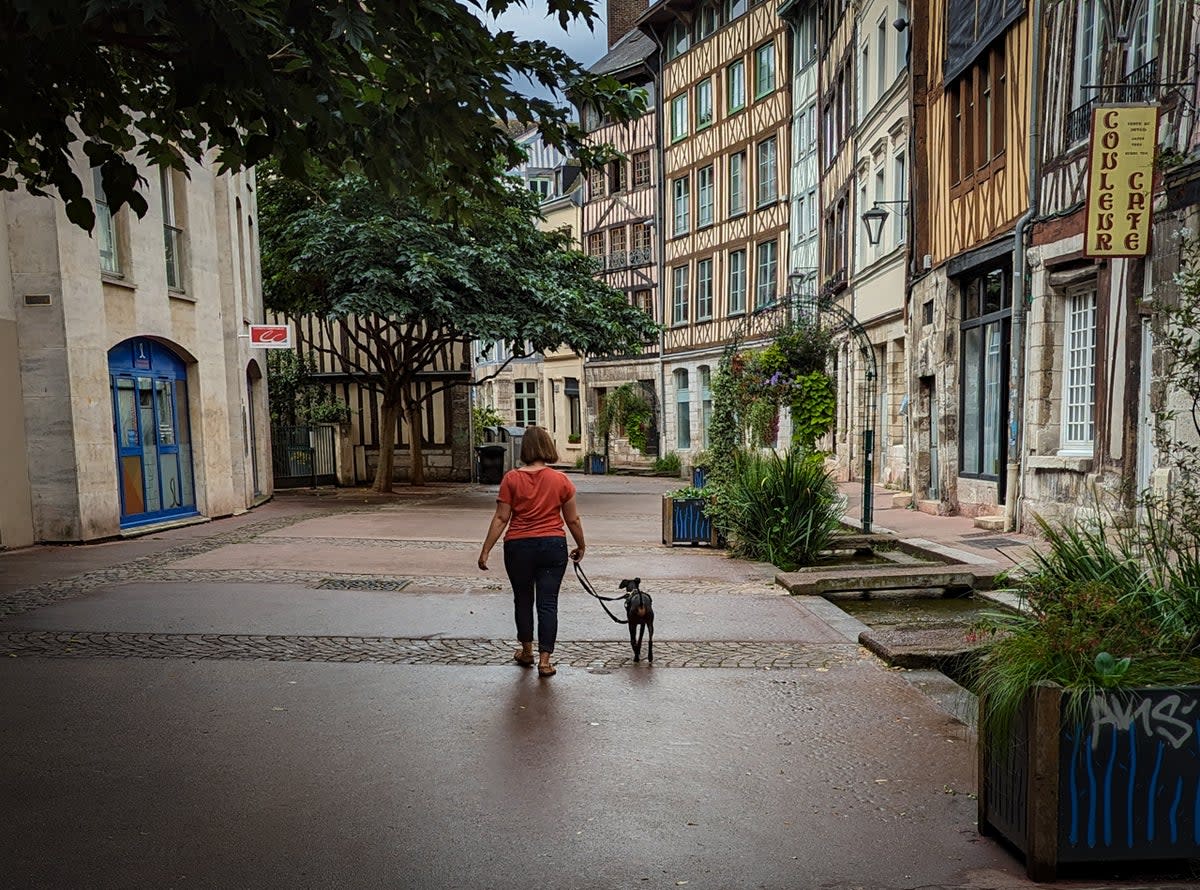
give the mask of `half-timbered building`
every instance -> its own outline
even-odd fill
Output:
[[[1023,420],[1020,518],[1026,526],[1035,514],[1067,519],[1105,509],[1131,507],[1138,494],[1155,485],[1155,475],[1169,456],[1154,452],[1155,399],[1152,395],[1153,299],[1164,295],[1178,266],[1178,228],[1194,218],[1185,201],[1167,214],[1166,177],[1159,176],[1146,212],[1154,208],[1147,256],[1090,258],[1085,243],[1089,142],[1096,108],[1148,104],[1159,108],[1157,142],[1160,159],[1183,158],[1196,140],[1195,101],[1197,4],[1191,0],[1116,0],[1067,0],[1046,5],[1041,24],[1047,47],[1043,71],[1038,215],[1029,252],[1033,296],[1028,312],[1029,347]]]
[[[850,279],[855,240],[860,236],[855,221],[855,132],[858,108],[855,99],[856,22],[853,7],[845,0],[822,0],[818,12],[818,37],[820,48],[817,89],[820,112],[818,147],[820,178],[821,226],[819,291],[822,298],[837,303],[852,316],[856,315]],[[857,344],[848,339],[838,344],[835,372],[837,391],[837,420],[831,439],[832,455],[839,478],[850,479],[862,471],[865,386],[868,373],[874,375],[869,363],[872,358],[861,355]]]
[[[910,433],[914,458],[914,495],[923,510],[980,516],[1002,514],[1017,472],[1009,451],[1011,359],[1021,351],[1012,336],[1024,305],[1024,278],[1014,279],[1014,261],[1024,261],[1014,235],[1027,206],[1033,25],[1023,0],[932,0],[910,6],[910,25],[914,150],[912,210],[915,268],[910,292],[909,347]]]
[[[271,322],[290,324],[295,335],[297,351],[307,358],[314,370],[312,376],[350,409],[350,420],[338,428],[334,461],[336,482],[346,485],[371,484],[379,463],[380,430],[383,417],[378,367],[371,351],[365,347],[373,342],[372,330],[391,340],[393,328],[385,321],[351,316],[339,322],[309,315],[297,317],[273,315]],[[415,388],[417,397],[424,397],[420,425],[422,462],[425,481],[469,481],[472,463],[470,432],[470,345],[464,341],[441,349],[433,362],[419,372]],[[397,417],[394,444],[394,480],[408,480],[411,469],[411,430],[402,413]]]
[[[641,18],[639,25],[655,41],[662,55],[659,100],[665,209],[662,228],[664,337],[662,364],[665,413],[664,447],[687,456],[706,446],[712,409],[710,382],[725,347],[736,339],[753,333],[744,321],[753,311],[773,304],[784,291],[788,262],[788,182],[782,166],[789,156],[791,112],[787,27],[773,4],[743,0],[660,0]]]
[[[617,124],[601,116],[588,104],[579,109],[594,144],[612,146],[617,156],[605,166],[588,171],[583,208],[583,248],[599,265],[603,281],[626,294],[631,303],[661,322],[663,318],[655,224],[661,196],[661,161],[658,150],[657,51],[651,38],[636,28],[619,34],[614,28],[622,22],[631,24],[646,7],[646,0],[612,0],[608,8],[610,51],[590,68],[592,72],[613,76],[625,84],[647,91],[648,112],[629,124]],[[647,436],[647,452],[657,453],[660,397],[659,343],[653,343],[637,355],[589,356],[584,367],[585,395],[588,416],[594,421],[609,390],[630,383],[640,386],[648,401],[656,406],[654,427]],[[607,443],[609,460],[615,464],[638,464],[647,458],[630,447],[625,436],[613,434]],[[588,425],[589,449],[602,453],[606,443],[594,440],[594,422]]]

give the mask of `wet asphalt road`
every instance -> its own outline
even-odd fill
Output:
[[[489,491],[434,493],[381,506],[281,499],[251,518],[73,553],[58,572],[45,564],[55,550],[0,556],[0,594],[17,614],[1,622],[0,690],[1,887],[547,888],[1027,888],[1019,861],[974,831],[974,735],[824,622],[819,612],[770,588],[767,570],[695,550],[667,551],[657,545],[659,481],[579,480],[594,580],[604,587],[629,574],[657,580],[658,641],[698,667],[631,665],[626,635],[573,586],[564,590],[559,675],[546,681],[509,661],[511,607],[497,570],[484,575],[471,568],[494,496]],[[409,663],[383,663],[360,638],[400,637],[418,647]],[[398,580],[399,590],[321,590],[324,580],[375,576]],[[793,653],[786,668],[713,667],[777,648]],[[239,635],[237,661],[221,647],[224,635]],[[67,630],[36,652],[29,641]]]

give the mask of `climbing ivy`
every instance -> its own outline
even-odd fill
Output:
[[[608,436],[613,430],[623,429],[630,446],[644,454],[647,448],[647,432],[653,417],[653,408],[639,385],[630,382],[621,385],[607,394],[604,406],[597,418],[596,432],[602,438]]]

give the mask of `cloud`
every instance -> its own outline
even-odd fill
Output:
[[[597,18],[591,31],[581,19],[571,22],[566,30],[561,27],[556,16],[547,15],[546,0],[528,0],[527,5],[514,5],[497,19],[484,18],[491,30],[511,30],[520,38],[528,40],[541,40],[564,51],[583,66],[590,66],[607,52],[606,3],[602,0],[595,3]],[[540,85],[526,81],[515,85],[519,90],[527,95],[545,98],[554,98],[550,92]]]

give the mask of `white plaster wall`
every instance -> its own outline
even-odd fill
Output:
[[[8,206],[6,197],[0,197],[0,549],[26,546],[34,542],[32,501],[25,441],[25,425],[18,331],[18,313],[23,309],[23,297],[19,306],[13,290],[12,270],[9,260]]]
[[[21,346],[21,376],[34,517],[32,534],[39,540],[88,540],[120,532],[120,510],[107,356],[110,348],[132,337],[150,337],[167,343],[188,363],[189,407],[197,507],[203,515],[220,516],[243,510],[248,505],[245,451],[245,372],[251,351],[236,338],[243,321],[242,305],[261,316],[256,244],[247,242],[248,257],[232,257],[229,218],[219,216],[220,197],[253,181],[248,177],[216,177],[205,167],[193,165],[179,187],[176,218],[185,235],[183,291],[168,290],[163,249],[162,203],[157,169],[143,166],[149,210],[140,221],[126,208],[115,217],[122,247],[122,275],[101,275],[96,239],[67,221],[61,201],[18,194],[4,197],[8,210],[7,249],[14,300],[27,293],[50,294],[51,307],[24,307],[17,322]],[[232,270],[236,261],[246,262],[254,293],[235,291]],[[264,428],[259,440],[264,466],[269,467],[269,440]],[[79,175],[90,189],[91,177],[85,162],[79,159]],[[264,392],[259,416],[265,421],[267,412]],[[243,206],[254,208],[252,191]]]

